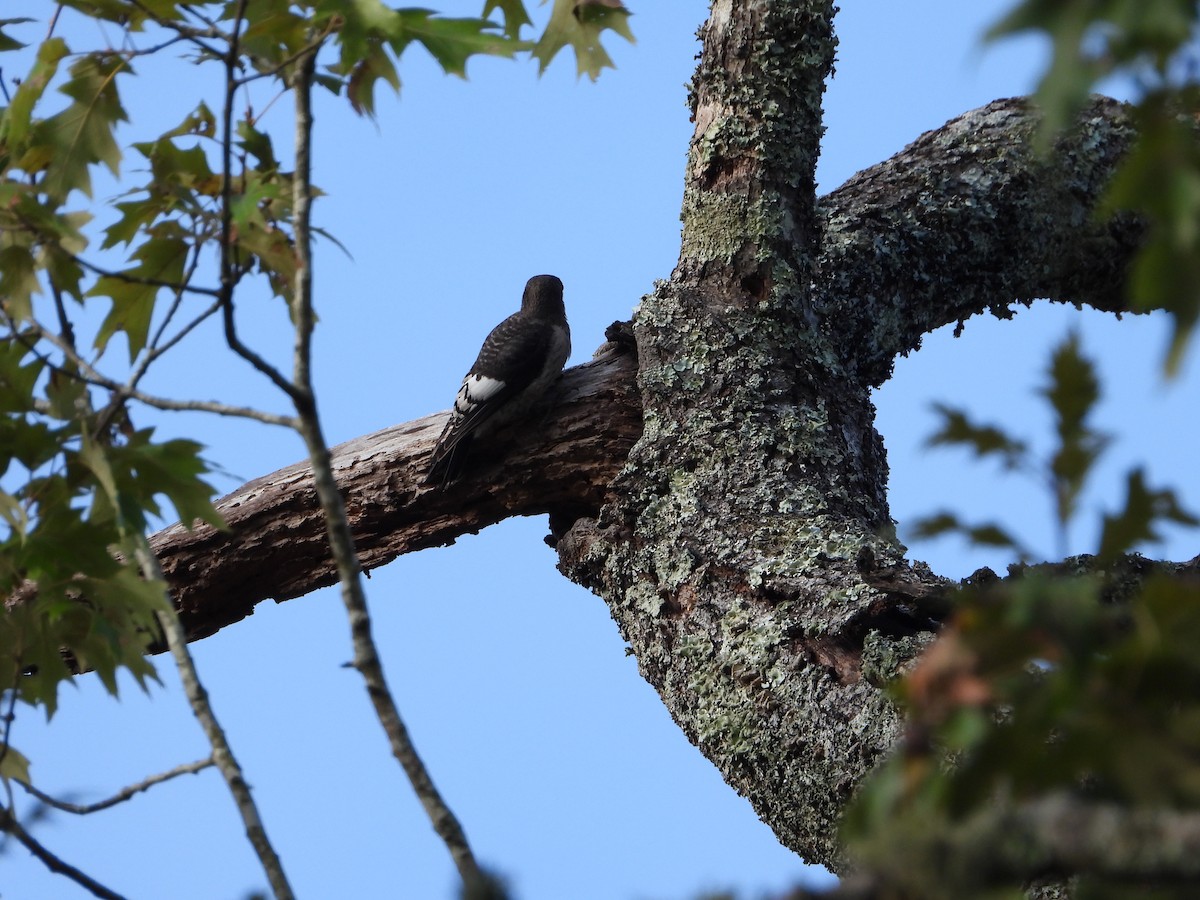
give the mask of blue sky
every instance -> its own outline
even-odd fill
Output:
[[[624,318],[676,261],[683,168],[690,128],[684,101],[706,3],[633,4],[636,45],[608,40],[617,66],[594,84],[578,80],[565,57],[539,80],[531,63],[475,60],[468,81],[445,77],[417,50],[404,59],[402,96],[379,95],[377,122],[356,119],[340,100],[318,97],[314,180],[327,192],[313,214],[353,255],[324,244],[315,265],[319,325],[315,366],[327,435],[333,443],[446,408],[487,330],[515,309],[528,276],[552,271],[564,280],[577,363],[588,359],[611,321]],[[480,856],[528,900],[683,900],[705,890],[736,888],[747,898],[823,877],[785,849],[676,728],[629,656],[602,602],[557,574],[541,518],[510,521],[444,549],[409,556],[373,573],[367,588],[387,673],[420,751]],[[348,631],[337,595],[324,591],[284,604],[262,604],[253,617],[193,646],[198,664],[299,895],[425,898],[452,897],[454,870],[386,747],[349,659]],[[959,340],[938,332],[878,391],[879,425],[890,453],[893,516],[901,523],[947,505],[971,519],[997,517],[1048,555],[1055,553],[1043,492],[948,452],[924,452],[934,400],[964,405],[1045,447],[1051,420],[1035,398],[1052,346],[1074,327],[1105,376],[1106,400],[1097,422],[1119,436],[1102,471],[1107,483],[1084,500],[1091,519],[1121,498],[1124,470],[1146,464],[1154,485],[1174,484],[1191,509],[1200,507],[1195,408],[1200,379],[1195,353],[1181,378],[1165,386],[1158,375],[1168,327],[1156,317],[1110,318],[1044,304],[1009,321],[971,320]],[[827,136],[818,177],[824,192],[968,108],[1031,90],[1046,48],[1031,39],[984,49],[978,36],[1009,4],[994,1],[897,3],[849,2],[836,22],[842,48],[827,98]],[[222,784],[211,771],[172,782],[109,812],[81,820],[59,815],[36,831],[52,850],[130,898],[236,898],[265,885]],[[37,712],[20,708],[13,735],[43,789],[87,801],[207,752],[166,660],[160,661],[164,687],[109,700],[91,677],[63,690],[61,710],[48,726]],[[213,418],[136,413],[134,421],[202,440],[221,469],[219,492],[301,458],[299,439],[281,431]],[[193,347],[161,367],[146,389],[283,409],[282,399],[248,369],[218,357],[216,335],[202,329]],[[214,89],[216,72],[180,65],[140,85],[128,82],[126,145],[163,130]],[[67,900],[84,894],[15,848],[0,858],[0,896],[7,900]],[[240,310],[243,333],[282,365],[290,349],[281,308],[251,291]],[[1007,560],[946,541],[914,547],[911,554],[951,577]],[[286,99],[265,115],[282,156],[290,126]],[[73,45],[97,39],[96,25],[64,17],[62,32]],[[1196,553],[1196,538],[1176,533],[1162,555],[1186,559]],[[9,0],[5,15],[45,15],[49,3]],[[1071,550],[1089,550],[1095,533],[1080,526]],[[453,3],[446,13],[476,13],[475,3]],[[271,100],[265,92],[249,98],[259,110]]]

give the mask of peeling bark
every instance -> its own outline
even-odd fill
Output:
[[[886,459],[869,392],[889,377],[896,356],[917,349],[924,333],[982,311],[1008,317],[1008,304],[1042,298],[1119,310],[1124,268],[1140,236],[1137,222],[1121,217],[1102,224],[1091,213],[1131,134],[1119,104],[1097,99],[1076,130],[1043,159],[1031,150],[1035,118],[1022,100],[1002,100],[957,118],[818,201],[814,187],[824,84],[834,60],[833,0],[715,0],[690,98],[696,128],[687,165],[682,252],[672,278],[643,299],[633,322],[638,357],[609,344],[594,362],[565,373],[540,426],[512,438],[495,464],[442,492],[419,485],[443,417],[431,416],[344,444],[333,452],[362,563],[369,570],[407,551],[443,544],[509,516],[550,512],[563,573],[601,596],[676,722],[787,845],[810,861],[840,867],[834,830],[858,781],[896,740],[899,718],[877,686],[920,650],[937,627],[945,581],[904,556],[888,510]],[[307,467],[298,464],[250,483],[219,502],[231,531],[168,529],[153,540],[192,638],[199,638],[247,615],[261,599],[285,600],[334,581]]]

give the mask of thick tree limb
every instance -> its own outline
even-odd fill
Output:
[[[1046,298],[1113,311],[1125,310],[1124,272],[1142,232],[1131,216],[1098,217],[1096,204],[1134,133],[1123,103],[1097,96],[1080,116],[1073,130],[1042,158],[1032,144],[1039,117],[1024,98],[999,100],[965,114],[924,135],[889,160],[859,173],[821,201],[824,224],[819,307],[838,322],[837,347],[869,384],[879,385],[889,376],[895,357],[919,348],[922,335],[985,310],[1009,319],[1011,303]]]
[[[540,427],[512,439],[503,460],[443,490],[421,486],[429,453],[445,421],[442,413],[352,440],[333,449],[333,467],[345,500],[363,569],[377,568],[404,552],[445,544],[508,517],[550,512],[568,524],[579,514],[598,510],[606,489],[640,431],[640,413],[633,392],[634,358],[627,348],[608,343],[594,361],[567,371],[554,391],[550,411]],[[230,526],[224,533],[202,524],[190,532],[178,524],[152,536],[151,545],[160,560],[190,639],[203,637],[250,614],[257,603],[266,599],[287,600],[335,582],[336,578],[307,463],[298,463],[247,483],[216,503]]]
[[[984,309],[1047,294],[1109,308],[1133,237],[1092,225],[1091,212],[1125,140],[1116,105],[1100,103],[1091,111],[1096,138],[1065,142],[1047,163],[1030,152],[1033,119],[1018,102],[995,104],[924,137],[895,159],[860,175],[818,206],[813,189],[822,89],[834,56],[829,0],[715,0],[692,90],[693,136],[685,187],[682,255],[671,281],[643,300],[635,318],[645,429],[599,518],[579,520],[560,544],[560,569],[604,597],[646,676],[683,730],[787,845],[809,860],[842,867],[835,831],[842,809],[860,779],[894,743],[900,718],[875,683],[923,646],[936,626],[921,598],[935,597],[946,585],[925,568],[907,563],[888,510],[886,460],[869,391],[889,374],[895,355],[913,349],[926,331]]]

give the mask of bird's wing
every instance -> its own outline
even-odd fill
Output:
[[[491,419],[535,380],[544,368],[551,341],[551,328],[543,323],[531,323],[515,314],[501,322],[486,338],[476,361],[460,386],[450,417],[435,447],[430,470],[431,476],[449,468],[457,446]]]

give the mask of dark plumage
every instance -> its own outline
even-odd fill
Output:
[[[527,282],[520,310],[500,323],[486,338],[475,362],[463,380],[448,421],[434,449],[425,483],[449,482],[459,475],[469,455],[469,448],[487,433],[528,413],[560,373],[570,352],[570,336],[564,308],[562,282],[553,275],[537,275]]]

